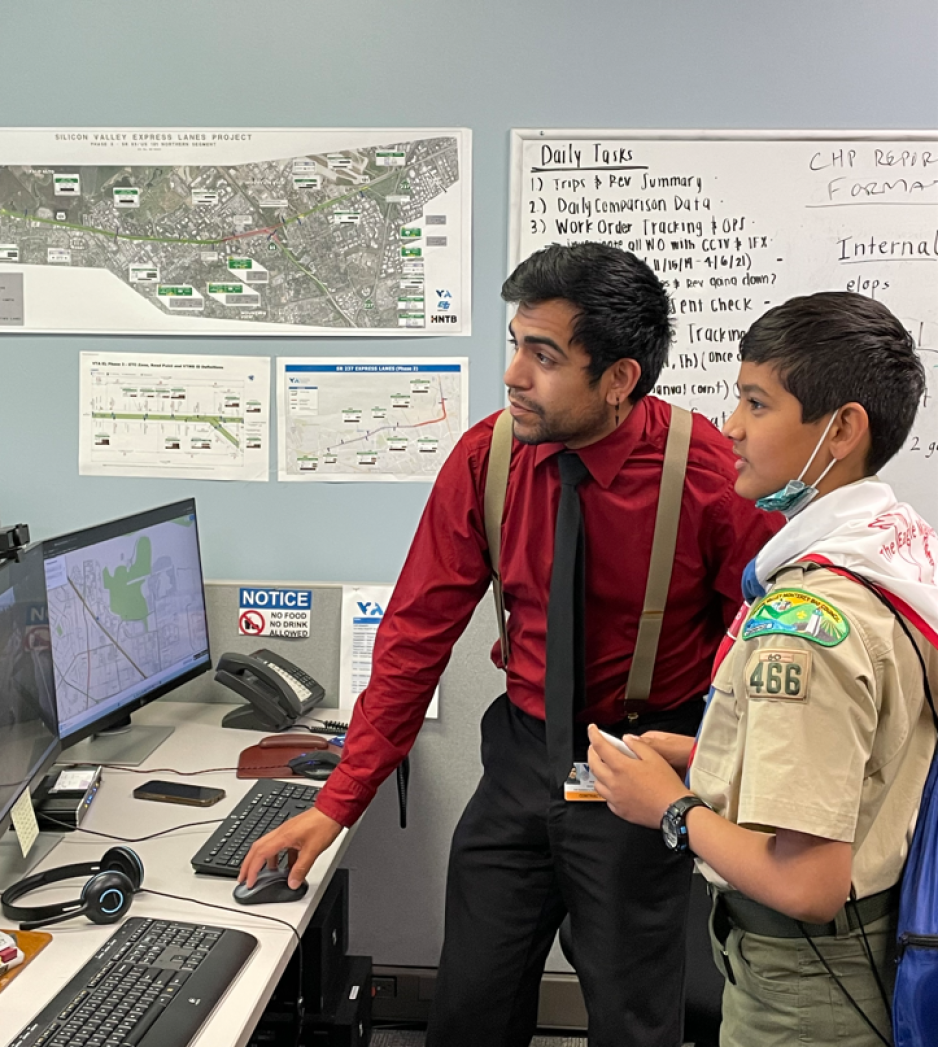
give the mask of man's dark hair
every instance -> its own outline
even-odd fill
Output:
[[[860,294],[848,292],[825,292],[792,299],[766,312],[746,333],[739,344],[741,361],[774,366],[782,386],[800,402],[804,423],[816,422],[850,401],[863,405],[869,417],[871,444],[865,465],[869,473],[875,473],[899,451],[910,432],[925,386],[924,370],[911,335],[883,304]]]
[[[532,305],[554,299],[565,299],[577,309],[572,338],[591,358],[587,369],[593,385],[611,365],[621,358],[635,359],[641,367],[641,376],[629,399],[634,403],[651,391],[666,360],[672,336],[669,295],[650,268],[633,254],[604,244],[589,242],[566,246],[553,244],[535,253],[520,264],[503,284],[501,295],[506,302]]]

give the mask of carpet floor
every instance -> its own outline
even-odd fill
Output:
[[[425,1031],[406,1031],[374,1029],[371,1036],[370,1047],[424,1047]],[[587,1047],[587,1039],[583,1037],[571,1036],[563,1034],[535,1036],[530,1047]],[[685,1044],[684,1047],[693,1047],[693,1044]]]
[[[425,1034],[423,1031],[394,1031],[377,1029],[372,1032],[370,1047],[423,1047]],[[558,1035],[556,1036],[535,1036],[530,1047],[588,1047],[586,1038]]]

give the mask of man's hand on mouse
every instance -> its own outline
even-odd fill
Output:
[[[261,869],[265,867],[273,868],[277,866],[279,853],[286,851],[290,865],[289,886],[295,889],[304,881],[316,859],[335,841],[342,829],[341,824],[313,808],[290,819],[252,845],[240,868],[238,879],[252,888]]]

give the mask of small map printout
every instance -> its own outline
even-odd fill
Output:
[[[0,274],[21,276],[15,322],[19,331],[243,335],[470,334],[471,133],[465,129],[367,129],[231,130],[233,129],[0,129]]]
[[[99,352],[80,354],[80,398],[79,471],[81,475],[172,477],[224,480],[267,481],[269,477],[269,358]]]
[[[387,481],[432,482],[452,448],[468,426],[468,362],[467,358],[277,359],[279,479],[287,481]]]

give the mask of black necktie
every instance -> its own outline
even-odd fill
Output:
[[[573,711],[585,704],[585,546],[583,522],[577,486],[589,473],[578,454],[563,451],[557,458],[561,488],[555,528],[554,555],[549,596],[546,653],[545,706],[547,747],[552,782],[560,790],[572,767],[573,757]]]

